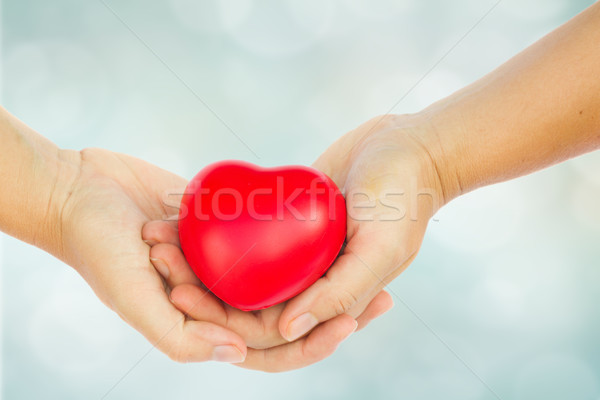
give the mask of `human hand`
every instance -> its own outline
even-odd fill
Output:
[[[415,115],[388,115],[372,119],[339,139],[316,161],[315,166],[333,179],[345,194],[349,214],[346,250],[325,276],[288,303],[280,318],[280,332],[290,340],[302,335],[314,326],[349,310],[357,303],[370,298],[407,268],[418,252],[429,220],[437,210],[452,199],[477,188],[525,175],[600,147],[600,105],[598,72],[600,53],[595,50],[600,39],[600,3],[596,3],[501,66],[472,84],[437,102]],[[365,207],[365,193],[374,201]]]
[[[101,300],[124,320],[144,335],[153,345],[173,359],[179,361],[199,361],[214,360],[228,362],[240,362],[244,360],[247,350],[244,340],[237,334],[210,321],[219,318],[208,312],[203,313],[204,320],[189,320],[169,301],[168,288],[149,260],[150,246],[142,240],[141,230],[146,222],[163,218],[169,214],[163,200],[164,192],[186,186],[184,179],[136,158],[99,149],[87,149],[80,152],[78,173],[69,191],[69,196],[60,209],[60,249],[53,252],[77,270],[90,285]]]
[[[344,251],[324,276],[303,292],[288,302],[279,319],[279,330],[281,335],[292,341],[304,335],[319,324],[347,313],[351,315],[358,305],[370,302],[385,286],[406,269],[416,256],[421,244],[429,219],[445,201],[435,159],[432,156],[430,140],[433,132],[421,117],[387,115],[372,119],[339,139],[315,162],[314,166],[332,178],[345,195],[348,213],[347,234],[347,244]]]
[[[279,334],[279,318],[286,303],[279,304],[260,311],[244,312],[226,304],[211,294],[195,275],[186,261],[180,248],[176,221],[151,221],[145,225],[142,232],[144,240],[151,244],[150,257],[157,270],[161,272],[168,285],[173,288],[170,294],[171,301],[191,318],[198,320],[210,320],[239,334],[246,342],[248,349],[246,361],[236,365],[247,368],[274,372],[300,368],[316,362],[332,354],[341,342],[353,332],[364,327],[373,319],[389,310],[394,305],[388,292],[382,291],[368,304],[359,305],[355,311],[356,319],[348,315],[340,315],[321,325],[304,338],[290,343]]]

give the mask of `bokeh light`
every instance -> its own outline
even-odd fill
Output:
[[[541,355],[522,366],[519,372],[519,377],[515,386],[515,399],[521,400],[536,399],[558,400],[567,398],[575,400],[596,399],[600,394],[597,374],[585,362],[570,354],[561,354],[551,353]]]
[[[64,270],[56,274],[47,293],[29,314],[29,342],[33,352],[46,367],[60,373],[71,375],[89,374],[99,370],[113,357],[120,343],[120,321],[97,299],[90,296],[90,289],[84,286],[81,279],[71,270]]]
[[[244,49],[264,55],[277,56],[287,56],[303,51],[313,44],[326,32],[334,15],[334,9],[335,5],[333,0],[264,0],[255,3],[248,16],[231,31],[231,35]]]
[[[2,0],[2,99],[5,107],[60,146],[78,149],[93,145],[137,156],[190,179],[205,164],[222,159],[242,159],[264,165],[310,163],[339,136],[398,103],[393,113],[414,112],[479,78],[592,3],[588,0],[504,0],[464,40],[458,41],[496,1],[336,0],[167,0],[151,2],[106,0],[125,25],[100,2]],[[421,251],[412,266],[390,285],[396,304],[393,310],[347,340],[331,358],[304,370],[271,375],[218,364],[178,365],[151,348],[148,342],[106,308],[71,268],[39,250],[8,237],[0,237],[0,280],[2,284],[2,393],[4,398],[100,398],[137,363],[106,398],[117,398],[376,399],[494,399],[480,378],[504,399],[600,399],[598,289],[598,233],[600,225],[600,153],[593,153],[511,182],[477,190],[449,203],[432,220]],[[241,137],[257,156],[234,136]]]
[[[233,29],[245,20],[251,11],[253,6],[253,0],[213,0],[200,2],[192,0],[171,0],[170,3],[174,13],[185,27],[194,31],[202,32],[217,33],[227,31]]]
[[[462,196],[454,200],[440,210],[434,218],[439,221],[431,224],[430,233],[435,239],[452,249],[472,253],[489,252],[510,242],[514,234],[519,231],[526,204],[526,199],[521,192],[515,190],[513,184],[509,183],[483,188]]]

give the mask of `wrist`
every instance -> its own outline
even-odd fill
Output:
[[[49,231],[47,235],[48,239],[48,247],[46,250],[60,259],[66,260],[64,244],[65,224],[65,215],[64,211],[74,192],[75,184],[80,173],[80,151],[64,149],[57,149],[56,153],[51,162],[55,165],[53,170],[54,178],[53,180],[54,184],[49,190],[48,212],[45,218],[48,222]]]
[[[63,150],[52,144],[35,152],[32,156],[29,175],[24,183],[28,201],[24,204],[25,208],[18,210],[22,222],[17,237],[29,243],[46,251],[60,259],[64,259],[63,238],[63,210],[72,192],[72,187],[78,173],[77,151]]]
[[[61,213],[78,171],[78,152],[61,150],[57,146],[40,135],[5,110],[0,107],[0,136],[5,146],[0,158],[0,184],[4,192],[0,199],[0,229],[8,234],[42,249],[62,259],[62,232]]]
[[[441,194],[440,207],[448,203],[455,198],[471,190],[464,184],[461,148],[459,144],[462,140],[464,129],[460,118],[453,119],[450,114],[442,112],[443,107],[432,107],[412,115],[416,128],[416,137],[422,147],[426,152],[431,161],[432,167],[437,178]]]

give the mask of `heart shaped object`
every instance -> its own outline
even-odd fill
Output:
[[[189,264],[206,287],[222,300],[232,306],[246,311],[262,309],[284,301],[300,293],[322,276],[338,255],[346,235],[346,209],[344,197],[331,179],[320,171],[309,167],[295,166],[264,168],[240,161],[221,161],[205,167],[189,182],[182,200],[179,216],[179,231],[181,247]]]

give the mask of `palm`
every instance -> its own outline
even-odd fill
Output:
[[[73,240],[65,241],[65,246],[74,247],[78,251],[67,251],[67,254],[77,254],[82,256],[79,260],[73,260],[74,264],[83,266],[80,271],[85,277],[87,260],[97,260],[106,266],[106,274],[114,273],[111,268],[120,268],[122,272],[134,275],[144,274],[147,282],[153,281],[155,287],[163,287],[159,276],[147,268],[148,262],[148,247],[141,239],[140,234],[143,224],[149,220],[163,218],[167,212],[161,200],[162,192],[186,184],[183,179],[137,159],[101,150],[85,150],[82,156],[81,173],[75,186],[71,199],[77,200],[66,205],[65,212],[69,213],[67,220],[77,222],[66,227],[72,232],[65,232],[65,238]],[[102,298],[107,298],[100,288],[94,288]],[[125,264],[129,268],[122,268]]]
[[[319,327],[310,335],[298,341],[290,343],[281,335],[280,317],[287,303],[282,303],[264,310],[249,312],[243,312],[224,303],[209,293],[191,270],[180,249],[176,224],[163,221],[150,221],[143,227],[143,237],[153,245],[149,256],[167,265],[170,272],[166,279],[168,286],[173,288],[170,296],[173,303],[190,317],[196,320],[209,320],[226,327],[242,336],[249,347],[247,361],[242,365],[250,368],[274,370],[283,370],[301,367],[317,361],[332,353],[339,342],[352,328],[352,319],[347,316],[342,316],[338,319]],[[392,305],[387,292],[381,292],[376,301],[360,304],[349,313],[357,319],[360,329],[378,315],[388,310]]]
[[[102,301],[135,328],[141,332],[154,344],[173,358],[180,360],[211,357],[205,354],[209,349],[199,338],[236,343],[244,351],[245,345],[239,336],[216,326],[210,326],[211,332],[205,333],[208,324],[186,324],[184,315],[171,304],[163,280],[149,261],[149,247],[142,239],[141,231],[147,221],[165,218],[171,210],[162,202],[165,192],[183,188],[186,183],[184,179],[135,158],[102,150],[93,149],[82,151],[80,174],[73,187],[72,193],[63,210],[63,251],[67,262],[76,268],[91,286]],[[196,340],[182,340],[187,337],[199,336]]]
[[[440,204],[435,196],[437,184],[434,171],[428,164],[429,160],[416,160],[414,156],[423,153],[417,138],[419,133],[400,117],[374,118],[341,139],[327,150],[314,165],[329,174],[343,190],[346,196],[349,213],[346,251],[356,257],[362,257],[361,261],[368,268],[385,260],[388,264],[408,266],[407,260],[414,258],[421,244],[429,218]],[[399,268],[389,277],[386,272],[370,271],[373,279],[381,281],[378,287],[383,287],[405,268]],[[373,250],[361,256],[367,246]],[[365,205],[374,206],[365,209]],[[429,201],[433,204],[422,204]],[[370,260],[363,259],[372,256]]]
[[[338,185],[345,195],[348,214],[347,244],[343,253],[329,270],[326,275],[288,303],[281,317],[281,326],[287,326],[299,316],[308,312],[320,323],[345,313],[352,313],[356,308],[373,300],[378,293],[413,261],[420,247],[428,221],[441,203],[439,185],[435,167],[420,140],[422,132],[428,126],[407,116],[386,116],[375,118],[343,136],[336,142],[315,162],[314,166],[329,175]]]

